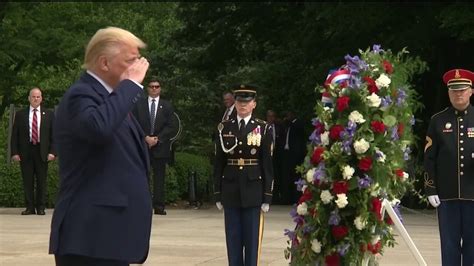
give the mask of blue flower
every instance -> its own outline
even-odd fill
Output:
[[[372,181],[372,179],[366,174],[365,173],[363,178],[358,178],[358,186],[360,189],[364,189],[369,187],[371,185]]]
[[[344,243],[346,244],[343,244],[339,246],[338,245],[337,251],[340,255],[341,256],[345,256],[345,255],[349,249],[350,245],[349,243]]]
[[[293,182],[296,184],[297,188],[298,191],[302,191],[303,186],[306,185],[306,181],[302,179],[298,179],[300,180]]]
[[[329,218],[328,224],[331,225],[339,225],[340,221],[341,221],[341,217],[339,215],[337,211],[332,211]]]
[[[407,96],[405,91],[401,88],[396,91],[398,91],[397,96],[396,102],[397,106],[401,106],[404,103]]]
[[[394,127],[392,127],[391,130],[391,137],[392,141],[395,141],[399,139],[398,131],[398,127],[396,126]]]
[[[391,104],[392,104],[392,99],[391,99],[390,95],[388,95],[384,97],[381,97],[381,107],[386,107]]]
[[[377,54],[381,53],[379,52],[385,52],[383,51],[385,50],[381,49],[381,45],[374,44],[373,47],[373,52]]]
[[[360,73],[362,71],[367,69],[369,67],[368,66],[365,61],[361,60],[358,56],[351,57],[350,55],[346,55],[344,58],[346,61],[346,65],[350,71],[351,75],[356,75]]]
[[[296,235],[295,231],[292,231],[288,229],[284,229],[284,233],[285,231],[284,235],[288,236],[291,241],[292,239],[292,241],[296,239]]]

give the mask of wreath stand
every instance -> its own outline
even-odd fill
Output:
[[[382,220],[386,211],[389,216],[394,223],[395,228],[397,228],[403,239],[408,246],[411,252],[417,261],[419,265],[427,266],[427,265],[416,246],[398,217],[390,203],[387,199],[384,199],[382,203],[382,210],[381,208]],[[363,261],[361,265],[367,266],[369,265],[370,257],[366,256]]]

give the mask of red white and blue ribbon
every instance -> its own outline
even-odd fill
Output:
[[[350,71],[347,69],[340,69],[333,72],[328,75],[324,85],[327,87],[328,86],[331,84],[335,85],[340,84],[350,79]]]

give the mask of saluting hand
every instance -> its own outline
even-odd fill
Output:
[[[120,78],[120,80],[129,79],[136,82],[141,84],[145,76],[149,66],[149,63],[146,58],[142,57],[140,58],[135,60],[122,74]]]

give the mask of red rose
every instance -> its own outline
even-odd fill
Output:
[[[322,155],[325,150],[323,147],[317,147],[313,152],[311,159],[311,161],[314,165],[318,165],[323,159],[323,157]]]
[[[382,64],[384,69],[387,74],[392,74],[393,72],[393,67],[389,61],[385,60],[383,60]]]
[[[339,194],[346,194],[348,190],[348,183],[345,181],[341,181],[337,182],[334,182],[333,185],[333,191],[336,195]]]
[[[330,128],[330,132],[329,135],[330,139],[335,140],[340,140],[340,133],[344,130],[343,126],[339,125],[335,125]]]
[[[404,132],[404,125],[403,123],[399,123],[398,126],[397,130],[398,136],[402,136]]]
[[[315,126],[315,129],[316,133],[321,134],[325,132],[324,124],[319,122],[317,122]]]
[[[336,109],[340,112],[348,108],[349,103],[350,99],[348,96],[341,96],[343,97],[339,97],[336,101]]]
[[[363,157],[359,162],[358,166],[361,170],[366,172],[371,169],[372,163],[372,159],[369,157]]]
[[[377,243],[373,245],[370,243],[367,244],[367,249],[373,253],[374,254],[376,254],[380,252],[381,248],[381,243],[379,240]]]
[[[382,206],[382,202],[377,198],[372,198],[371,203],[372,207],[371,210],[380,222],[382,220],[381,211]]]
[[[396,177],[397,176],[401,178],[403,178],[404,174],[404,171],[402,169],[399,169],[395,170]]]
[[[312,198],[313,197],[311,192],[310,189],[306,189],[305,191],[300,198],[298,202],[298,204],[300,204],[307,201],[311,200]]]
[[[378,87],[376,85],[375,81],[371,78],[367,76],[365,77],[363,77],[363,79],[367,84],[368,89],[369,93],[369,94],[376,93],[376,95],[379,91]]]
[[[385,131],[385,126],[383,122],[381,121],[372,121],[371,124],[372,131],[375,133],[384,133]]]
[[[333,237],[337,240],[339,240],[345,237],[348,233],[348,228],[345,226],[333,226],[331,230]]]
[[[336,252],[335,252],[330,255],[326,256],[325,259],[326,266],[339,266],[340,264],[340,258],[338,253]]]
[[[386,223],[389,225],[393,225],[394,223],[392,219],[391,220],[390,216],[387,215],[385,221],[386,219]]]

